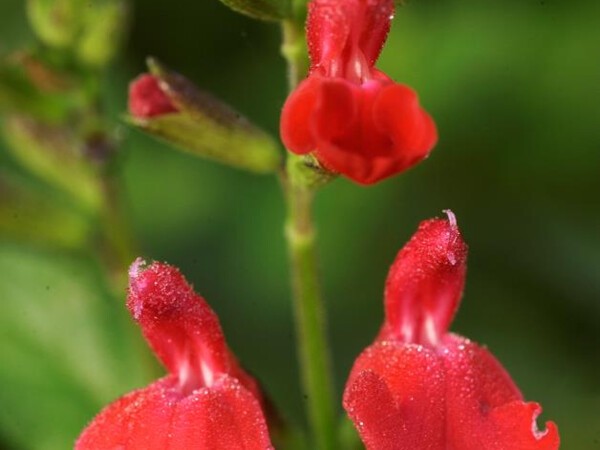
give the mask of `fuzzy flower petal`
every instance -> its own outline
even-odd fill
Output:
[[[131,266],[129,294],[127,305],[133,317],[139,324],[147,341],[168,370],[170,374],[145,388],[133,392],[117,400],[102,411],[81,434],[75,446],[75,450],[123,449],[130,450],[232,450],[236,449],[257,450],[273,449],[261,405],[261,397],[256,382],[242,370],[227,346],[217,317],[202,297],[196,294],[176,268],[155,262],[147,268],[140,259]]]
[[[535,403],[527,403],[507,372],[488,350],[465,338],[447,331],[458,306],[464,285],[467,247],[460,234],[453,214],[448,212],[448,220],[435,219],[423,222],[409,242],[400,252],[391,268],[386,285],[385,306],[386,318],[378,337],[356,360],[346,385],[343,404],[368,450],[554,450],[559,448],[558,430],[554,422],[547,422],[544,432],[537,429],[536,419],[542,409]]]

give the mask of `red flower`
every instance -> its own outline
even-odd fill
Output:
[[[172,103],[168,97],[161,89],[157,78],[149,74],[142,74],[130,83],[129,90],[129,110],[132,115],[137,118],[147,118],[170,113],[177,112],[177,108]]]
[[[519,390],[505,370],[489,351],[465,338],[447,331],[459,303],[465,281],[467,249],[451,212],[448,220],[435,219],[423,222],[408,244],[401,250],[390,270],[385,289],[385,322],[376,341],[358,357],[351,372],[344,394],[344,406],[369,450],[540,450],[559,449],[558,427],[552,422],[547,422],[545,431],[538,431],[535,420],[542,408],[536,403],[525,403]]]
[[[437,141],[436,127],[430,116],[420,107],[417,96],[409,87],[395,83],[386,75],[374,67],[388,33],[394,11],[393,0],[312,0],[308,7],[307,34],[311,63],[310,74],[287,99],[281,118],[281,137],[287,148],[297,154],[312,153],[327,168],[362,184],[371,184],[403,171],[425,158]]]
[[[125,449],[154,450],[197,450],[272,449],[266,424],[260,404],[260,395],[256,382],[242,370],[226,344],[217,317],[202,297],[197,295],[176,268],[157,263],[142,269],[143,261],[139,260],[131,266],[129,294],[127,306],[134,318],[140,325],[147,341],[169,372],[167,376],[142,389],[130,393],[105,408],[83,432],[76,443],[75,450]]]

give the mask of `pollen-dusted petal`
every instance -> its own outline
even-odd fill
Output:
[[[160,380],[143,389],[136,390],[117,400],[101,411],[82,433],[76,442],[75,450],[91,450],[123,448],[129,450],[161,450],[168,447],[168,436],[170,429],[170,423],[173,412],[173,403],[170,399],[176,395],[168,386],[174,382],[168,377]]]
[[[448,438],[456,448],[467,450],[536,450],[557,449],[559,440],[556,426],[552,423],[547,423],[547,432],[538,432],[534,421],[541,408],[533,403],[525,403],[519,390],[506,371],[490,352],[467,339],[454,335],[447,335],[439,349],[445,369],[447,384],[446,393]]]
[[[412,342],[435,346],[440,338],[445,334],[458,306],[465,283],[467,247],[456,224],[453,213],[449,213],[449,219],[434,219],[422,222],[417,231],[397,256],[391,268],[386,282],[385,297],[385,312],[386,318],[381,334],[382,338],[398,339],[403,342]]]
[[[166,94],[161,90],[157,78],[149,74],[142,74],[130,83],[129,90],[129,111],[135,118],[148,118],[160,115],[176,112],[177,108],[173,104]]]
[[[490,352],[465,338],[449,333],[435,349],[419,345],[379,340],[368,348],[357,358],[348,380],[344,394],[344,406],[368,450],[557,450],[559,445],[558,431],[554,422],[547,422],[545,431],[538,431],[535,419],[541,410],[537,404],[524,402],[518,389],[506,371]]]
[[[445,428],[444,375],[441,362],[435,352],[420,345],[406,345],[395,342],[382,341],[374,344],[361,354],[355,363],[344,392],[344,407],[357,428],[362,439],[368,450],[445,450]]]
[[[559,450],[560,440],[557,427],[554,422],[546,422],[544,431],[538,431],[536,420],[541,411],[541,407],[536,403],[531,402],[527,403],[520,401],[516,401],[494,409],[490,415],[490,420],[493,424],[496,430],[496,437],[495,442],[489,444],[490,450]]]
[[[182,390],[187,391],[209,385],[221,374],[229,374],[237,378],[260,399],[260,394],[254,380],[243,371],[228,348],[217,317],[205,300],[194,291],[177,268],[156,262],[145,268],[143,261],[137,260],[130,269],[130,285],[127,305],[133,317],[140,325],[146,339],[156,354],[171,373],[177,375]]]
[[[254,396],[235,379],[225,375],[216,381],[213,386],[199,389],[186,396],[181,396],[172,376],[162,379],[145,388],[134,392],[118,400],[104,409],[84,431],[75,445],[75,450],[125,449],[130,450],[221,450],[268,450],[273,448],[270,442],[267,426],[259,403]]]
[[[273,448],[270,442],[267,426],[259,403],[253,395],[236,380],[228,376],[224,376],[210,389],[203,389],[195,392],[181,401],[176,405],[172,425],[171,449],[250,450],[264,450]]]
[[[313,70],[324,66],[331,75],[339,75],[344,69],[341,65],[347,57],[355,57],[356,53],[361,53],[371,67],[375,64],[387,37],[390,28],[394,10],[393,0],[312,0],[309,4],[309,11],[307,21],[307,37]]]
[[[82,433],[76,444],[76,450],[124,449],[131,450],[227,450],[231,449],[262,450],[272,449],[266,423],[261,406],[261,396],[256,382],[242,370],[226,345],[217,317],[204,300],[196,294],[176,268],[156,262],[148,266],[139,258],[130,268],[130,283],[127,307],[139,324],[148,342],[171,373],[145,388],[133,392],[116,401],[103,410]]]
[[[389,389],[380,376],[373,372],[368,370],[359,373],[354,379],[352,384],[348,384],[344,396],[344,407],[357,429],[361,438],[367,449],[380,450],[413,450],[414,442],[404,439],[403,433],[404,429],[402,425],[405,420],[398,408]]]
[[[373,119],[377,126],[383,132],[390,136],[394,144],[394,153],[402,158],[405,169],[409,168],[423,159],[428,155],[437,141],[437,133],[435,125],[432,119],[421,107],[416,93],[407,86],[400,84],[392,84],[383,88],[374,102],[373,109]]]
[[[307,40],[311,63],[311,68],[320,67],[323,63],[327,65],[333,63],[339,59],[347,43],[350,32],[351,19],[353,12],[359,4],[359,0],[313,0],[308,4],[307,29]]]
[[[391,23],[394,13],[394,0],[364,0],[365,6],[364,14],[360,17],[362,31],[359,42],[359,46],[362,51],[372,67],[374,65],[384,45],[391,27]]]
[[[315,150],[315,141],[310,129],[310,125],[316,105],[321,82],[321,77],[311,77],[301,82],[297,89],[292,92],[286,101],[282,111],[280,123],[280,132],[282,140],[287,149],[296,154],[305,154]]]

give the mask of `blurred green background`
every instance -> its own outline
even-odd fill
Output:
[[[600,7],[598,1],[534,0],[491,1],[469,0],[414,0],[397,11],[392,33],[378,66],[395,79],[413,86],[438,124],[441,141],[429,159],[406,174],[366,189],[340,179],[323,189],[317,203],[322,279],[326,298],[339,393],[355,356],[372,341],[382,320],[382,290],[388,268],[396,253],[422,220],[452,208],[470,248],[467,290],[452,330],[487,345],[511,373],[527,399],[539,401],[545,409],[542,418],[557,421],[565,450],[600,449]],[[277,26],[253,21],[235,14],[215,0],[197,2],[138,0],[134,5],[130,33],[121,56],[105,76],[106,107],[122,140],[119,172],[128,213],[141,256],[176,264],[218,313],[231,346],[290,421],[301,424],[303,395],[299,390],[283,233],[283,203],[276,178],[250,175],[185,155],[122,124],[128,80],[144,69],[144,57],[152,54],[226,101],[276,136],[280,109],[286,97],[285,64],[279,55],[280,35]],[[20,168],[0,143],[0,173],[29,184],[41,199],[37,212],[49,210],[46,217],[20,214],[18,199],[10,207],[9,192],[0,188],[5,206],[0,213],[0,449],[67,449],[85,423],[108,401],[150,380],[142,344],[129,337],[137,332],[123,306],[124,296],[111,293],[97,259],[78,248],[78,237],[86,225],[64,206],[64,199]],[[0,1],[0,55],[33,43],[21,0]],[[26,235],[18,231],[25,220],[34,220],[38,231]],[[51,245],[44,238],[51,226],[57,230]]]

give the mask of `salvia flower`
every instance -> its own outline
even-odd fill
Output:
[[[217,317],[202,297],[196,294],[176,268],[156,262],[144,269],[142,260],[138,260],[131,266],[129,292],[127,306],[133,317],[138,322],[149,345],[168,371],[168,375],[145,388],[129,393],[104,409],[81,434],[75,446],[76,450],[107,450],[111,449],[142,450],[232,450],[236,449],[253,450],[273,449],[261,405],[261,398],[256,382],[242,370],[227,346]]]
[[[389,272],[385,292],[385,322],[375,342],[362,353],[355,362],[344,392],[344,405],[368,450],[550,450],[559,448],[559,438],[556,424],[547,422],[545,431],[538,431],[536,418],[542,410],[538,404],[524,402],[522,395],[506,371],[488,350],[465,338],[447,331],[461,298],[465,280],[467,248],[457,227],[454,216],[449,212],[449,220],[435,219],[423,222],[408,244],[400,251]]]
[[[434,122],[421,107],[414,91],[408,87],[394,82],[385,74],[374,67],[389,31],[394,9],[393,0],[311,0],[307,22],[307,36],[311,63],[309,75],[287,99],[281,117],[281,137],[287,148],[298,155],[312,153],[325,168],[343,175],[361,184],[371,184],[403,171],[425,158],[438,140]]]

